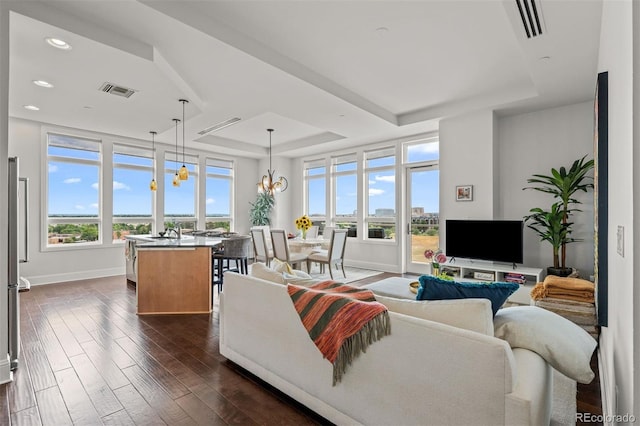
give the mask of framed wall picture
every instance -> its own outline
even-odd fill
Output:
[[[473,199],[473,186],[471,185],[458,185],[460,186],[456,186],[456,201],[472,201]]]

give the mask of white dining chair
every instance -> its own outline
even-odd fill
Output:
[[[269,247],[267,243],[267,239],[265,235],[265,230],[262,228],[252,228],[250,231],[253,242],[254,254],[255,261],[264,262],[268,267],[272,258],[273,260],[273,250]]]
[[[322,269],[323,265],[328,265],[331,278],[333,280],[333,275],[331,265],[335,265],[336,270],[339,264],[346,279],[346,274],[344,270],[344,255],[347,238],[347,230],[343,229],[333,229],[331,235],[329,249],[311,253],[307,258],[307,270],[311,271],[311,263],[315,262],[320,264]]]
[[[289,248],[287,236],[286,232],[282,229],[271,229],[271,238],[273,250],[273,256],[281,261],[289,263],[295,269],[300,269],[300,265],[307,259],[307,254],[303,253],[292,253]],[[295,268],[297,264],[298,268]]]
[[[318,237],[319,226],[313,225],[308,229],[306,234],[306,238],[310,239],[314,239]]]

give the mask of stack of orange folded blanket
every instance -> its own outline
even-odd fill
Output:
[[[531,291],[531,298],[534,300],[540,300],[544,298],[549,298],[569,300],[578,302],[595,303],[594,293],[595,287],[594,283],[583,279],[577,278],[558,277],[553,275],[548,275],[543,282],[537,283]]]

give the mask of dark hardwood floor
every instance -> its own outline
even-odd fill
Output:
[[[22,354],[14,382],[0,386],[0,425],[116,425],[269,424],[314,425],[328,422],[221,356],[218,351],[218,299],[216,294],[214,311],[212,315],[139,316],[135,314],[135,289],[121,276],[116,277],[32,287],[31,292],[20,293]],[[590,385],[578,387],[578,412],[601,413],[599,385],[596,380]],[[363,284],[398,274],[384,274],[357,282]]]

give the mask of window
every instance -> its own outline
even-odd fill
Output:
[[[153,202],[153,193],[149,188],[149,184],[153,177],[154,170],[153,165],[153,154],[152,150],[123,145],[114,145],[113,150],[113,221],[112,238],[113,242],[125,240],[126,235],[137,234],[148,234],[152,232]]]
[[[47,182],[47,222],[48,232],[47,247],[71,244],[94,244],[100,242],[101,217],[100,212],[101,178],[101,144],[99,140],[95,140],[52,133],[47,133],[47,163],[48,167]]]
[[[365,171],[364,175],[366,180],[366,208],[365,227],[368,231],[366,237],[370,239],[395,239],[396,225],[396,202],[395,179],[396,174],[395,165],[395,147],[365,152]]]
[[[413,163],[431,161],[439,161],[439,141],[437,137],[435,137],[428,140],[423,140],[417,143],[408,143],[404,145],[405,155],[405,163]]]
[[[334,218],[336,227],[340,229],[349,229],[348,237],[357,237],[357,229],[358,199],[357,194],[358,190],[357,181],[357,158],[356,154],[349,154],[338,157],[332,158],[332,176],[334,188],[334,207],[335,205]]]
[[[184,156],[184,161],[180,161],[181,156],[176,157],[175,153],[167,152],[165,155],[165,196],[164,211],[165,221],[164,225],[165,229],[170,228],[174,228],[179,224],[183,230],[195,230],[196,226],[196,214],[197,208],[196,204],[197,196],[197,164],[198,160],[196,156],[188,155]],[[189,178],[185,181],[180,181],[180,186],[173,186],[172,182],[175,175],[184,162],[189,172]]]
[[[233,162],[224,160],[207,158],[206,163],[206,229],[216,229],[221,228],[230,232],[232,228],[231,224],[232,218],[231,210],[232,200],[233,172]]]
[[[319,160],[304,162],[305,195],[306,199],[306,212],[314,226],[319,226],[321,234],[326,222],[326,214],[327,210],[326,203],[326,172],[325,159]]]

